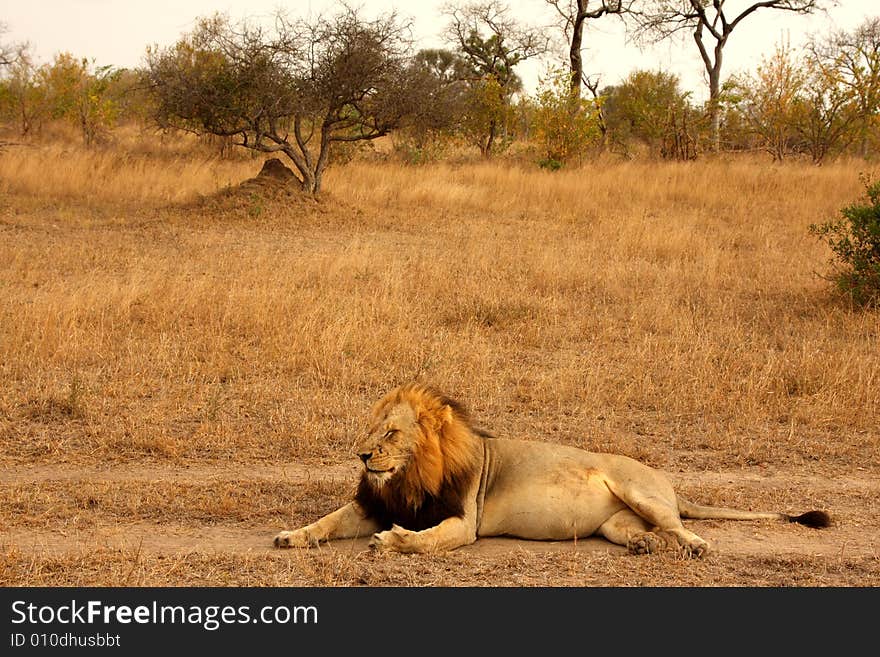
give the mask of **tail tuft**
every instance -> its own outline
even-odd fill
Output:
[[[814,528],[822,528],[829,527],[832,521],[830,516],[827,512],[819,510],[812,510],[797,516],[789,516],[789,521],[793,522]]]

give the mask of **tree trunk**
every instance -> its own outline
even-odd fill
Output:
[[[709,100],[709,106],[711,126],[712,148],[717,155],[721,150],[721,76],[724,41],[718,41],[714,49],[714,62],[708,70],[710,99]]]
[[[709,113],[712,145],[713,151],[718,154],[721,149],[721,123],[720,90],[720,67],[715,67],[709,73]]]
[[[497,126],[495,121],[490,122],[489,130],[486,141],[481,149],[483,157],[487,158],[491,158],[494,143],[497,131]]]
[[[713,151],[717,154],[721,149],[721,115],[720,111],[721,81],[721,76],[723,53],[723,48],[726,43],[729,32],[724,34],[723,38],[718,39],[713,49],[714,60],[710,55],[703,41],[703,23],[699,21],[693,35],[709,78],[709,92],[708,113],[710,121],[711,138]]]
[[[581,87],[583,76],[582,43],[583,29],[586,17],[581,11],[579,6],[579,11],[575,18],[572,28],[572,35],[569,55],[571,71],[570,89],[572,97],[579,99],[581,94]]]
[[[307,193],[314,194],[319,190],[320,184],[320,179],[316,179],[316,173],[319,165],[313,165],[312,159],[305,144],[298,145],[299,153],[293,146],[289,144],[281,149],[288,157],[294,165],[296,171],[299,175],[301,190]]]

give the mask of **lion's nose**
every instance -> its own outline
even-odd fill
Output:
[[[366,464],[369,459],[370,459],[372,455],[372,454],[371,450],[367,452],[360,452],[358,455],[364,464]]]

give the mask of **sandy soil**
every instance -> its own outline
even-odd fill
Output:
[[[338,541],[314,550],[275,550],[270,543],[275,533],[286,525],[262,520],[187,522],[169,516],[126,522],[100,513],[104,501],[90,497],[89,507],[48,520],[5,526],[0,541],[7,554],[6,570],[20,573],[30,563],[32,580],[43,583],[66,583],[49,575],[33,576],[38,564],[96,559],[93,584],[115,584],[114,555],[139,573],[139,584],[161,584],[170,573],[159,575],[150,563],[177,563],[178,583],[200,582],[198,571],[207,563],[221,559],[244,559],[250,564],[271,564],[273,569],[294,565],[306,584],[409,584],[456,585],[531,584],[577,587],[585,583],[581,568],[598,563],[609,572],[608,577],[590,582],[602,585],[666,585],[662,578],[640,579],[669,563],[670,557],[630,557],[624,549],[599,538],[557,542],[537,542],[506,538],[486,538],[442,557],[392,555],[379,557],[368,550],[366,539]],[[756,468],[748,470],[669,474],[677,485],[688,491],[734,489],[750,500],[773,499],[782,493],[797,498],[832,501],[828,508],[836,522],[831,528],[820,530],[773,522],[687,521],[687,526],[711,542],[715,552],[702,562],[683,561],[697,578],[709,568],[710,577],[704,582],[684,580],[672,584],[770,585],[789,584],[782,573],[768,579],[737,572],[743,564],[796,563],[807,578],[792,583],[808,585],[880,585],[880,561],[875,547],[880,509],[880,478],[874,473],[857,470],[846,476],[825,476]],[[0,472],[0,487],[6,490],[53,487],[112,491],[122,486],[156,487],[194,484],[207,490],[244,481],[268,483],[282,482],[295,488],[315,489],[319,508],[329,510],[344,501],[344,492],[358,477],[356,463],[297,463],[195,464],[179,467],[162,464],[117,464],[108,466],[55,464],[7,467]],[[328,561],[352,565],[367,559],[373,581],[350,581],[343,568],[336,581],[317,574]],[[530,570],[537,563],[549,570],[537,581],[521,581],[516,574],[518,569]],[[292,509],[287,529],[309,519]],[[575,565],[554,570],[553,565],[563,558],[575,558]],[[376,570],[376,559],[382,559],[388,582]],[[395,566],[409,577],[403,582],[395,581]],[[496,567],[496,579],[479,572]],[[840,569],[839,575],[829,574],[829,563]],[[462,566],[459,573],[442,570]],[[413,568],[428,569],[413,576]]]

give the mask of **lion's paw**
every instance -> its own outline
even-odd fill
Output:
[[[667,548],[667,541],[655,532],[644,532],[633,535],[628,542],[627,547],[630,554],[639,555],[651,554],[659,552]]]
[[[380,551],[398,551],[403,552],[410,551],[411,545],[411,538],[416,533],[394,524],[390,530],[379,532],[374,534],[369,544],[370,548]]]
[[[702,558],[708,554],[710,550],[707,542],[695,534],[688,532],[665,531],[659,530],[656,532],[665,540],[669,550],[677,550],[680,555],[687,558]]]
[[[630,538],[627,546],[630,553],[638,555],[658,553],[665,550],[678,551],[681,555],[691,558],[702,558],[710,553],[710,545],[698,537],[691,539],[682,537],[672,532],[658,530],[654,532],[646,532],[637,534]]]
[[[274,539],[274,545],[278,548],[289,548],[300,547],[298,548],[315,547],[318,545],[318,541],[305,528],[292,531],[283,531],[276,535]]]
[[[682,552],[687,556],[693,558],[702,558],[706,556],[710,553],[710,545],[705,541],[692,541],[690,544],[681,546]]]

